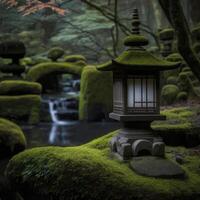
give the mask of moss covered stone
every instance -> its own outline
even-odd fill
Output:
[[[20,127],[12,122],[2,118],[0,118],[0,158],[6,157],[12,155],[13,155],[25,149],[26,145],[26,140],[24,135]]]
[[[166,60],[173,62],[182,62],[183,60],[182,56],[178,53],[172,53],[174,54],[170,54],[170,55],[166,57]]]
[[[64,54],[65,53],[63,49],[59,47],[55,47],[51,49],[50,49],[48,53],[48,58],[52,59],[52,61],[56,61],[57,59],[62,57]]]
[[[60,74],[69,73],[74,74],[81,75],[82,70],[83,68],[83,66],[76,63],[60,63],[52,62],[49,62],[45,63],[41,63],[32,67],[28,72],[26,76],[26,80],[31,81],[37,82],[40,79],[44,76],[48,75],[49,74]]]
[[[159,36],[160,40],[172,40],[174,37],[174,29],[168,28],[167,29],[163,29],[163,30],[159,32]]]
[[[124,41],[124,45],[127,46],[144,46],[148,44],[148,42],[149,44],[148,39],[141,35],[129,35],[131,36],[127,36]]]
[[[7,80],[9,81],[4,81],[0,82],[0,95],[16,95],[33,94],[41,94],[42,88],[40,84],[38,83],[25,81],[13,80]]]
[[[161,94],[161,96],[163,103],[164,103],[168,105],[174,103],[174,102],[176,99],[177,95],[179,91],[179,89],[176,85],[170,84],[166,85],[162,88]]]
[[[189,200],[191,199],[198,200],[199,196],[200,182],[200,171],[197,169],[200,164],[200,159],[196,156],[188,156],[185,158],[188,162],[182,165],[188,176],[186,180],[171,180],[149,178],[138,175],[130,169],[129,165],[110,158],[108,144],[112,136],[116,134],[116,131],[100,138],[80,147],[68,147],[64,148],[58,147],[53,147],[37,148],[23,152],[12,158],[7,168],[7,176],[14,186],[24,198],[35,197],[42,199],[54,199],[58,200],[69,199],[108,200],[128,200],[132,199],[149,200],[169,200],[173,199],[180,200]],[[173,148],[169,148],[167,151],[167,157],[172,160],[174,156],[173,152],[186,152],[187,150],[183,148],[179,149]]]
[[[79,116],[80,120],[87,120],[91,121],[95,120],[99,120],[103,118],[108,118],[108,113],[112,111],[112,73],[108,72],[101,72],[97,70],[94,66],[86,66],[83,70],[81,78],[81,90],[80,97],[79,112]]]
[[[64,61],[67,62],[74,62],[72,63],[76,62],[81,61],[87,62],[86,58],[84,56],[80,55],[67,55],[69,56],[64,56]]]
[[[177,77],[175,76],[169,76],[167,79],[167,84],[172,84],[176,85],[177,81]]]
[[[21,95],[17,96],[0,96],[0,117],[4,117],[10,119],[18,121],[28,121],[29,124],[35,124],[39,122],[39,117],[40,109],[41,99],[39,95]]]
[[[186,101],[188,98],[188,93],[183,91],[181,92],[179,92],[176,98],[178,102],[179,101]]]

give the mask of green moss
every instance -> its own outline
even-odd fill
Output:
[[[167,84],[174,84],[174,86],[177,82],[177,77],[173,76],[169,76],[167,79]]]
[[[52,61],[56,61],[57,59],[62,57],[64,54],[64,50],[62,48],[58,47],[53,47],[55,48],[50,49],[48,53],[48,58],[52,59]]]
[[[12,122],[2,118],[0,118],[0,158],[11,155],[13,155],[25,149],[26,145],[26,140],[21,128]]]
[[[148,39],[141,35],[129,35],[131,36],[127,36],[124,41],[124,45],[127,46],[144,46],[148,44],[148,42],[149,44]]]
[[[182,56],[178,53],[175,53],[171,54],[168,56],[166,58],[167,61],[176,62],[182,62],[183,60]]]
[[[156,121],[152,123],[152,128],[156,131],[162,131],[170,133],[181,132],[179,133],[187,132],[187,134],[192,133],[193,129],[197,128],[193,123],[194,120],[192,120],[198,116],[197,110],[199,109],[194,108],[184,107],[180,107],[178,108],[168,109],[161,112],[161,114],[166,116],[168,120],[164,121]]]
[[[70,56],[65,56],[64,59],[65,62],[75,62],[82,61],[87,62],[86,58],[84,56],[80,55],[68,55]]]
[[[168,84],[170,85],[166,85],[162,88],[161,95],[161,96],[163,103],[168,105],[174,103],[174,102],[176,99],[177,95],[179,91],[179,89],[176,85]]]
[[[20,65],[25,66],[29,66],[33,65],[33,59],[30,57],[27,57],[20,59]]]
[[[127,200],[134,199],[147,200],[169,200],[173,199],[180,200],[189,200],[191,199],[198,200],[198,194],[200,187],[200,174],[198,168],[200,161],[197,156],[187,156],[188,163],[181,165],[187,173],[188,177],[186,180],[176,180],[172,179],[168,180],[164,179],[158,179],[140,176],[130,169],[129,165],[110,158],[109,154],[108,143],[113,135],[117,133],[112,133],[80,147],[69,147],[65,148],[57,147],[53,147],[37,148],[23,152],[12,158],[9,163],[7,169],[7,177],[20,192],[24,197],[35,196],[42,197],[45,199],[55,199],[59,200],[68,199],[109,200],[118,200],[122,199]],[[173,159],[174,154],[170,152],[188,151],[185,149],[168,148],[167,159]]]
[[[3,117],[19,121],[28,121],[29,124],[35,124],[39,122],[39,118],[40,108],[41,99],[40,96],[36,95],[22,95],[18,96],[0,96],[0,116]]]
[[[183,72],[191,72],[191,71],[190,67],[185,67],[180,71]]]
[[[26,80],[32,81],[36,82],[37,81],[44,76],[48,75],[49,74],[58,74],[69,73],[81,75],[81,74],[83,67],[78,64],[73,63],[63,63],[50,62],[46,63],[42,63],[35,66],[30,69],[26,76]]]
[[[179,92],[177,96],[177,101],[186,101],[188,98],[188,93],[183,91],[181,92]]]
[[[33,94],[41,94],[42,88],[40,84],[33,82],[21,81],[17,80],[13,81],[9,80],[8,81],[4,81],[0,82],[0,95],[16,95]]]
[[[174,36],[174,29],[168,28],[167,29],[163,29],[163,30],[159,32],[159,36],[160,40],[173,40]]]
[[[108,72],[103,72],[97,71],[95,67],[93,66],[88,66],[83,69],[83,70],[81,78],[81,90],[80,97],[79,112],[79,116],[80,120],[98,120],[103,118],[108,117],[108,113],[112,111],[112,73]]]

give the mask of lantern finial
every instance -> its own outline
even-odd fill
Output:
[[[132,30],[132,34],[134,34],[139,35],[140,33],[140,27],[139,29],[140,25],[140,21],[139,16],[138,9],[135,8],[133,11],[133,16],[132,27],[133,25]]]
[[[139,48],[148,44],[148,39],[142,35],[140,33],[140,24],[141,24],[140,22],[138,9],[135,8],[133,11],[133,15],[132,28],[131,35],[127,36],[124,41],[124,45],[130,48]]]

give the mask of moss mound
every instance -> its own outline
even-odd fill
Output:
[[[82,71],[83,67],[76,63],[60,63],[52,62],[48,62],[46,63],[42,63],[32,67],[29,71],[26,76],[26,80],[31,81],[37,82],[40,79],[44,76],[48,75],[49,74],[58,74],[69,73],[76,74],[80,75]]]
[[[174,103],[175,100],[179,91],[179,89],[176,85],[170,84],[169,85],[165,85],[162,89],[161,93],[161,97],[163,102],[164,103],[168,105]]]
[[[80,61],[87,62],[86,58],[84,56],[80,55],[68,55],[70,56],[65,56],[64,59],[65,62],[74,62],[72,63]]]
[[[186,101],[188,98],[188,93],[183,91],[181,92],[179,92],[177,96],[177,101]]]
[[[177,82],[177,77],[173,76],[169,76],[167,79],[167,84],[174,84],[174,86]]]
[[[64,50],[62,48],[58,47],[53,47],[55,48],[50,49],[48,53],[48,58],[53,59],[51,60],[55,61],[59,58],[61,58],[64,54]]]
[[[168,28],[167,29],[163,29],[163,30],[159,32],[159,36],[160,40],[172,40],[174,37],[174,29]]]
[[[40,109],[41,99],[39,95],[21,95],[17,96],[0,96],[0,116],[3,117],[14,120],[19,121],[28,121],[29,124],[35,124],[39,122],[39,117]]]
[[[176,62],[182,62],[183,60],[182,56],[178,53],[175,53],[171,54],[168,56],[166,58],[167,61]]]
[[[59,200],[68,199],[109,200],[128,200],[132,199],[149,200],[169,200],[173,199],[180,200],[189,200],[191,199],[198,200],[199,196],[200,182],[200,172],[198,168],[200,161],[196,156],[188,156],[187,160],[191,161],[183,165],[188,175],[188,179],[184,180],[171,180],[157,179],[139,176],[130,169],[128,164],[123,164],[117,160],[110,159],[109,154],[108,143],[111,138],[117,132],[115,132],[93,141],[85,145],[78,147],[69,147],[65,148],[57,147],[53,147],[37,148],[23,152],[12,158],[7,168],[7,176],[15,188],[27,199],[34,196],[41,199],[54,199]],[[173,158],[173,153],[168,153],[166,157]],[[169,152],[173,152],[173,149],[169,149]]]
[[[20,81],[15,81],[7,80],[9,81],[4,81],[0,82],[0,95],[16,95],[33,94],[41,94],[42,88],[40,84],[34,82]]]
[[[25,149],[26,145],[26,140],[21,128],[12,122],[5,119],[0,118],[0,158],[2,158],[8,156],[13,155]]]
[[[80,120],[96,121],[108,118],[108,113],[112,111],[112,73],[108,72],[101,72],[97,70],[94,66],[86,66],[83,71],[82,73],[81,80],[81,90],[80,97],[79,112],[79,116]]]

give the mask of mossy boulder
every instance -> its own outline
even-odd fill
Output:
[[[175,85],[171,84],[167,84],[169,85],[165,85],[162,89],[161,94],[162,101],[163,103],[168,105],[174,103],[178,94],[179,90],[179,88]]]
[[[178,53],[173,53],[171,54],[165,58],[167,61],[174,62],[183,62],[183,60],[182,56]]]
[[[188,162],[182,165],[188,176],[186,180],[162,179],[157,179],[141,176],[132,171],[128,164],[110,158],[110,151],[107,144],[116,133],[114,132],[97,139],[85,145],[77,147],[47,147],[31,149],[21,153],[12,158],[8,165],[6,174],[15,189],[26,199],[30,198],[60,200],[66,199],[93,200],[128,200],[132,199],[149,200],[169,200],[173,199],[180,200],[198,200],[200,197],[199,191],[200,187],[200,172],[198,168],[200,164],[200,160],[198,156],[189,154],[189,151],[183,148],[167,148],[167,158],[173,160],[174,156],[173,152],[185,152],[187,156],[185,158]]]
[[[67,62],[73,62],[73,63],[81,61],[86,62],[87,62],[86,58],[84,56],[80,55],[67,55],[69,56],[64,56],[64,61]]]
[[[39,95],[20,95],[18,96],[0,96],[0,117],[2,117],[10,119],[17,121],[25,121],[29,123],[30,124],[37,124],[39,121],[39,115],[40,111],[41,99]]]
[[[38,80],[47,75],[52,74],[56,75],[57,74],[68,74],[68,73],[72,74],[81,75],[83,68],[83,67],[76,63],[62,63],[52,62],[49,62],[45,63],[41,63],[32,67],[28,72],[25,78],[26,80],[31,81],[37,82]]]
[[[53,61],[55,61],[63,56],[65,52],[64,51],[62,48],[58,47],[53,47],[55,48],[50,49],[48,53],[48,58],[49,58]]]
[[[159,36],[160,40],[164,40],[162,41],[169,40],[173,40],[174,36],[174,29],[168,28],[167,29],[163,29],[163,30],[159,32]]]
[[[92,66],[86,66],[83,70],[81,78],[81,88],[80,95],[79,112],[79,116],[80,120],[96,121],[97,120],[108,119],[108,115],[112,110],[112,73],[108,72],[101,72],[96,69],[96,67]]]
[[[179,101],[186,101],[188,98],[188,93],[183,91],[181,92],[179,92],[176,98],[178,102]]]
[[[177,81],[177,77],[175,76],[169,76],[167,79],[167,84],[172,84],[176,85]]]
[[[0,82],[0,95],[16,95],[33,94],[41,94],[42,88],[40,84],[38,83],[25,81],[13,80],[7,80],[9,81],[4,81]]]
[[[13,155],[19,152],[24,150],[26,146],[26,140],[24,135],[20,127],[12,122],[2,118],[0,118],[0,158],[5,158],[5,157]]]

